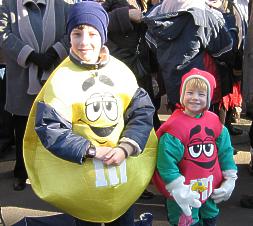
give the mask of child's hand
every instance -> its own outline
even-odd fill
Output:
[[[105,156],[113,149],[110,147],[96,147],[96,154],[95,158],[103,161],[105,158]]]
[[[110,165],[120,165],[125,159],[125,155],[124,151],[120,148],[118,147],[116,147],[112,149],[111,148],[110,152],[107,153],[103,161],[105,163],[103,164]]]
[[[192,191],[190,185],[182,185],[181,187],[176,189],[172,190],[172,195],[177,203],[180,207],[185,215],[187,216],[191,216],[192,212],[191,211],[191,207],[198,208],[201,206],[201,202],[199,201],[200,195],[200,194],[195,191]]]
[[[221,188],[215,189],[214,190],[211,196],[215,203],[219,203],[223,201],[227,201],[230,197],[235,186],[235,181],[233,180],[225,180],[220,187]]]
[[[215,203],[219,203],[222,201],[227,201],[231,195],[233,191],[235,186],[235,182],[237,178],[236,171],[234,170],[227,170],[229,171],[224,171],[222,172],[225,180],[222,183],[219,189],[214,189],[214,190],[211,196]]]
[[[200,194],[195,191],[192,191],[190,185],[184,185],[185,179],[183,176],[180,176],[180,177],[170,183],[171,184],[166,185],[166,189],[170,192],[175,200],[182,210],[185,215],[187,216],[191,216],[192,212],[191,211],[191,207],[198,208],[201,206],[201,202],[199,201],[200,195]]]
[[[235,185],[235,183],[236,182],[227,180],[223,182],[220,188],[216,189],[215,188],[211,196],[211,197],[214,201],[215,203],[219,203],[223,201],[227,201],[231,195]]]

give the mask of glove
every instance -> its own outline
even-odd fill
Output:
[[[187,216],[191,216],[192,212],[191,211],[191,207],[198,208],[201,206],[201,202],[199,201],[200,195],[200,194],[195,191],[192,191],[190,185],[184,185],[185,179],[183,176],[180,176],[180,177],[176,179],[167,185],[166,184],[166,189],[171,193],[176,202],[182,210],[185,215]]]
[[[31,62],[37,65],[39,65],[41,60],[42,60],[42,57],[40,53],[36,53],[35,51],[32,51],[28,57],[27,60],[27,62]]]
[[[56,51],[53,47],[50,47],[46,52],[45,54],[47,58],[50,58],[47,60],[51,59],[49,60],[53,61],[53,63],[58,59],[58,55]]]
[[[28,62],[31,62],[35,64],[40,68],[44,70],[46,70],[50,69],[53,64],[54,64],[58,57],[58,55],[56,51],[55,51],[53,47],[50,47],[47,51],[46,53],[37,53],[33,51],[28,57]]]
[[[215,203],[219,203],[222,201],[227,201],[230,197],[233,191],[235,186],[235,182],[237,178],[237,171],[235,170],[226,170],[228,171],[223,171],[222,173],[225,180],[223,181],[221,185],[218,189],[214,189],[213,193],[212,193],[211,197],[214,201]]]

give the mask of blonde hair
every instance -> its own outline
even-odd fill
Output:
[[[192,88],[201,90],[205,91],[209,90],[208,89],[206,82],[202,79],[198,78],[194,78],[190,79],[188,82],[187,80],[186,87],[188,88]]]
[[[83,30],[85,27],[86,26],[88,25],[82,24],[77,26],[73,29]]]

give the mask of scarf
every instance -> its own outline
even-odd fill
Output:
[[[21,39],[31,47],[38,53],[45,53],[47,49],[53,45],[55,41],[55,11],[54,7],[55,3],[55,0],[46,0],[46,7],[42,22],[43,28],[42,26],[43,35],[42,40],[41,49],[40,49],[30,22],[28,12],[25,5],[23,4],[23,0],[17,0],[17,12],[19,20],[18,26]],[[29,67],[29,84],[27,92],[30,95],[34,95],[38,94],[41,88],[42,87],[38,77],[38,66],[30,62]],[[49,76],[53,69],[43,72],[41,80],[46,80]]]

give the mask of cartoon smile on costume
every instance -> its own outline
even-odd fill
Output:
[[[123,112],[123,104],[120,96],[112,92],[115,90],[111,88],[115,85],[112,80],[104,75],[100,75],[97,77],[92,77],[88,79],[83,82],[82,89],[80,95],[85,96],[82,103],[77,103],[73,104],[73,117],[72,121],[73,123],[73,130],[77,133],[84,136],[89,140],[96,146],[115,146],[123,129],[124,125]],[[102,92],[98,92],[99,89]],[[90,85],[95,84],[97,85]]]
[[[217,162],[217,155],[214,154],[215,148],[215,142],[213,138],[214,136],[214,132],[206,127],[204,130],[205,132],[205,136],[203,140],[201,139],[199,134],[201,131],[201,127],[202,126],[198,125],[193,128],[192,128],[190,132],[191,133],[190,137],[191,136],[189,144],[187,145],[188,149],[188,153],[184,158],[184,159],[201,168],[203,168],[199,170],[208,170],[211,172],[213,168]],[[196,138],[193,138],[195,134]]]
[[[122,131],[124,127],[124,114],[137,88],[137,84],[133,74],[133,79],[124,80],[124,72],[120,75],[102,69],[99,75],[83,71],[83,69],[76,66],[67,58],[49,78],[34,102],[29,118],[24,140],[24,155],[25,163],[30,181],[33,189],[38,196],[64,212],[83,220],[94,222],[110,222],[116,219],[124,213],[139,197],[149,183],[154,171],[156,160],[157,138],[153,129],[152,130],[143,153],[135,157],[129,157],[119,166],[106,166],[101,161],[94,159],[88,159],[81,165],[64,160],[55,156],[42,145],[34,129],[35,118],[38,102],[43,101],[55,109],[62,116],[72,124],[73,132],[82,136],[89,140],[96,146],[108,146],[113,147],[117,145]],[[110,78],[104,75],[110,74]],[[131,189],[134,185],[135,189]]]

